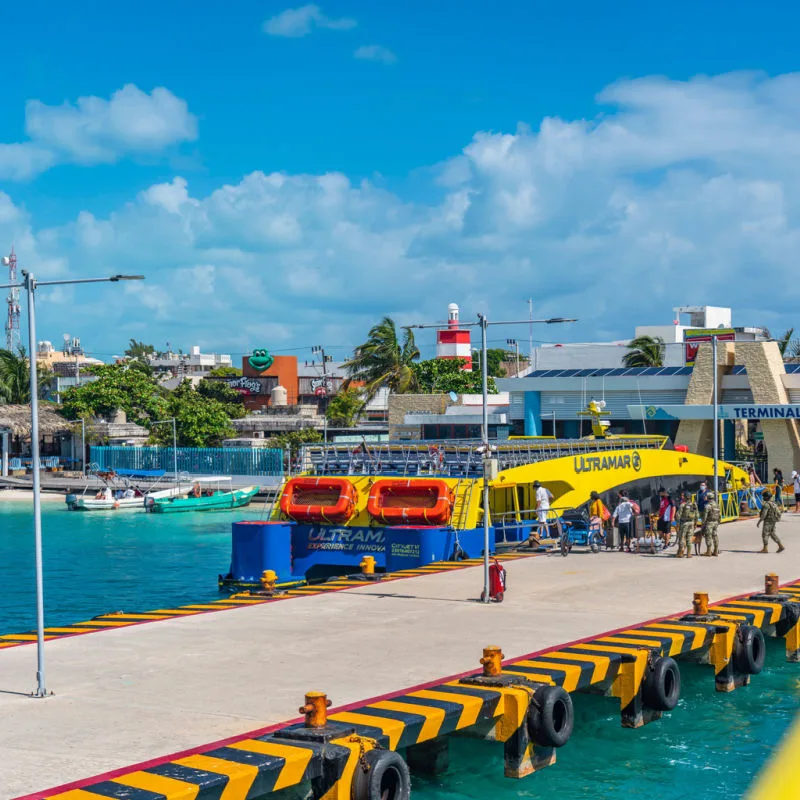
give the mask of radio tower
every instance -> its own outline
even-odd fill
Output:
[[[6,349],[11,352],[16,352],[20,344],[20,290],[16,287],[10,289],[7,299],[8,310],[5,327],[6,339]],[[2,259],[2,264],[9,267],[9,283],[17,284],[17,260],[12,246],[10,255]]]

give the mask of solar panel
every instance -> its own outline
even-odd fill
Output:
[[[592,369],[584,369],[576,372],[575,377],[589,377],[596,371]]]
[[[625,374],[629,370],[625,369],[611,369],[604,373],[608,376],[620,376]]]

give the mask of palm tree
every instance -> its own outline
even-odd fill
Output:
[[[29,361],[24,348],[20,347],[16,354],[8,350],[0,349],[0,402],[10,404],[30,404],[29,371]],[[52,372],[38,364],[37,373],[40,397],[52,382]]]
[[[627,367],[662,367],[665,350],[665,343],[661,337],[639,336],[631,340],[628,345],[629,352],[623,357],[623,364]]]
[[[26,404],[30,402],[29,378],[29,370],[28,361],[23,350],[16,354],[8,350],[0,349],[0,398],[3,402],[11,404]]]
[[[416,389],[416,376],[411,364],[421,356],[411,331],[405,327],[401,343],[398,338],[395,323],[391,318],[385,317],[370,330],[367,341],[356,348],[352,359],[343,364],[349,376],[344,385],[349,386],[352,381],[360,381],[364,383],[365,402],[369,401],[381,387],[386,386],[395,393],[405,393]]]
[[[794,328],[792,327],[785,331],[783,335],[777,339],[777,342],[780,353],[784,360],[796,355],[797,346],[797,342],[792,342],[792,337],[794,333]]]

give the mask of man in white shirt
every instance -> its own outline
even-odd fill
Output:
[[[625,549],[630,550],[630,546],[632,535],[632,530],[631,530],[634,512],[634,508],[627,496],[621,491],[619,497],[620,502],[614,510],[612,518],[617,521],[620,537],[620,542],[619,551]]]
[[[553,498],[552,493],[537,480],[533,484],[535,491],[535,497],[539,532],[540,536],[547,532],[546,527],[548,519],[548,514],[550,507],[550,502]]]
[[[800,513],[800,473],[793,469],[792,474],[793,488],[795,500],[795,513]]]

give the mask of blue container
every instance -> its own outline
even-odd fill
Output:
[[[273,570],[277,573],[279,581],[288,579],[292,576],[291,545],[293,522],[265,521],[245,521],[232,524],[232,545],[231,574],[233,579],[244,582],[258,582],[264,570]]]

